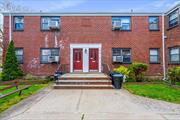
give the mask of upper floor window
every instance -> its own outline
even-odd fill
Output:
[[[55,29],[59,29],[60,27],[60,17],[52,16],[54,17],[41,17],[41,30],[50,30],[51,28]]]
[[[159,63],[159,49],[157,48],[154,48],[150,49],[150,63]]]
[[[59,48],[42,48],[41,51],[41,55],[40,62],[43,63],[58,63],[59,61]]]
[[[112,59],[114,63],[131,63],[131,49],[127,48],[122,49],[124,48],[113,48],[112,51]]]
[[[177,25],[178,25],[178,20],[179,22],[178,18],[179,20],[179,14],[178,10],[175,10],[175,11],[169,14],[168,17],[168,22],[169,28],[171,28]]]
[[[174,47],[176,48],[170,48],[169,51],[169,63],[180,63],[180,48],[178,47]]]
[[[150,16],[149,19],[149,30],[159,30],[159,17],[157,16]]]
[[[14,30],[18,31],[18,30],[22,31],[20,30],[24,30],[24,17],[22,16],[15,16],[14,19]]]
[[[16,56],[17,60],[18,63],[21,64],[23,63],[23,48],[16,48],[15,51]]]
[[[112,17],[112,30],[118,30],[127,31],[131,30],[131,17],[125,16],[122,16],[118,17]]]

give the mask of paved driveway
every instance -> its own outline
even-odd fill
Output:
[[[180,120],[180,105],[150,99],[136,96],[133,95],[124,90],[55,90],[47,88],[39,93],[30,97],[16,105],[2,114],[1,114],[0,118],[4,120],[62,120]]]

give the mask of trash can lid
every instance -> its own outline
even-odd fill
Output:
[[[114,77],[123,77],[123,75],[121,74],[113,74]]]

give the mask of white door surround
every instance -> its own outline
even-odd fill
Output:
[[[83,50],[83,72],[89,72],[89,48],[98,48],[99,58],[99,64],[98,71],[101,72],[101,53],[102,45],[100,44],[70,44],[70,72],[73,72],[73,49],[78,48],[82,48]]]

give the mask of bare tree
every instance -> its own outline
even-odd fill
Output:
[[[16,12],[30,11],[32,11],[28,8],[23,6],[17,5],[14,4],[12,0],[2,0],[0,3],[0,11],[3,12],[13,12],[11,11]]]
[[[32,11],[30,9],[19,5],[15,5],[12,0],[1,0],[0,3],[0,13],[3,12],[17,12]],[[3,38],[4,34],[2,29],[3,25],[1,22],[1,16],[0,19],[0,63],[2,63],[2,56],[3,42]]]

